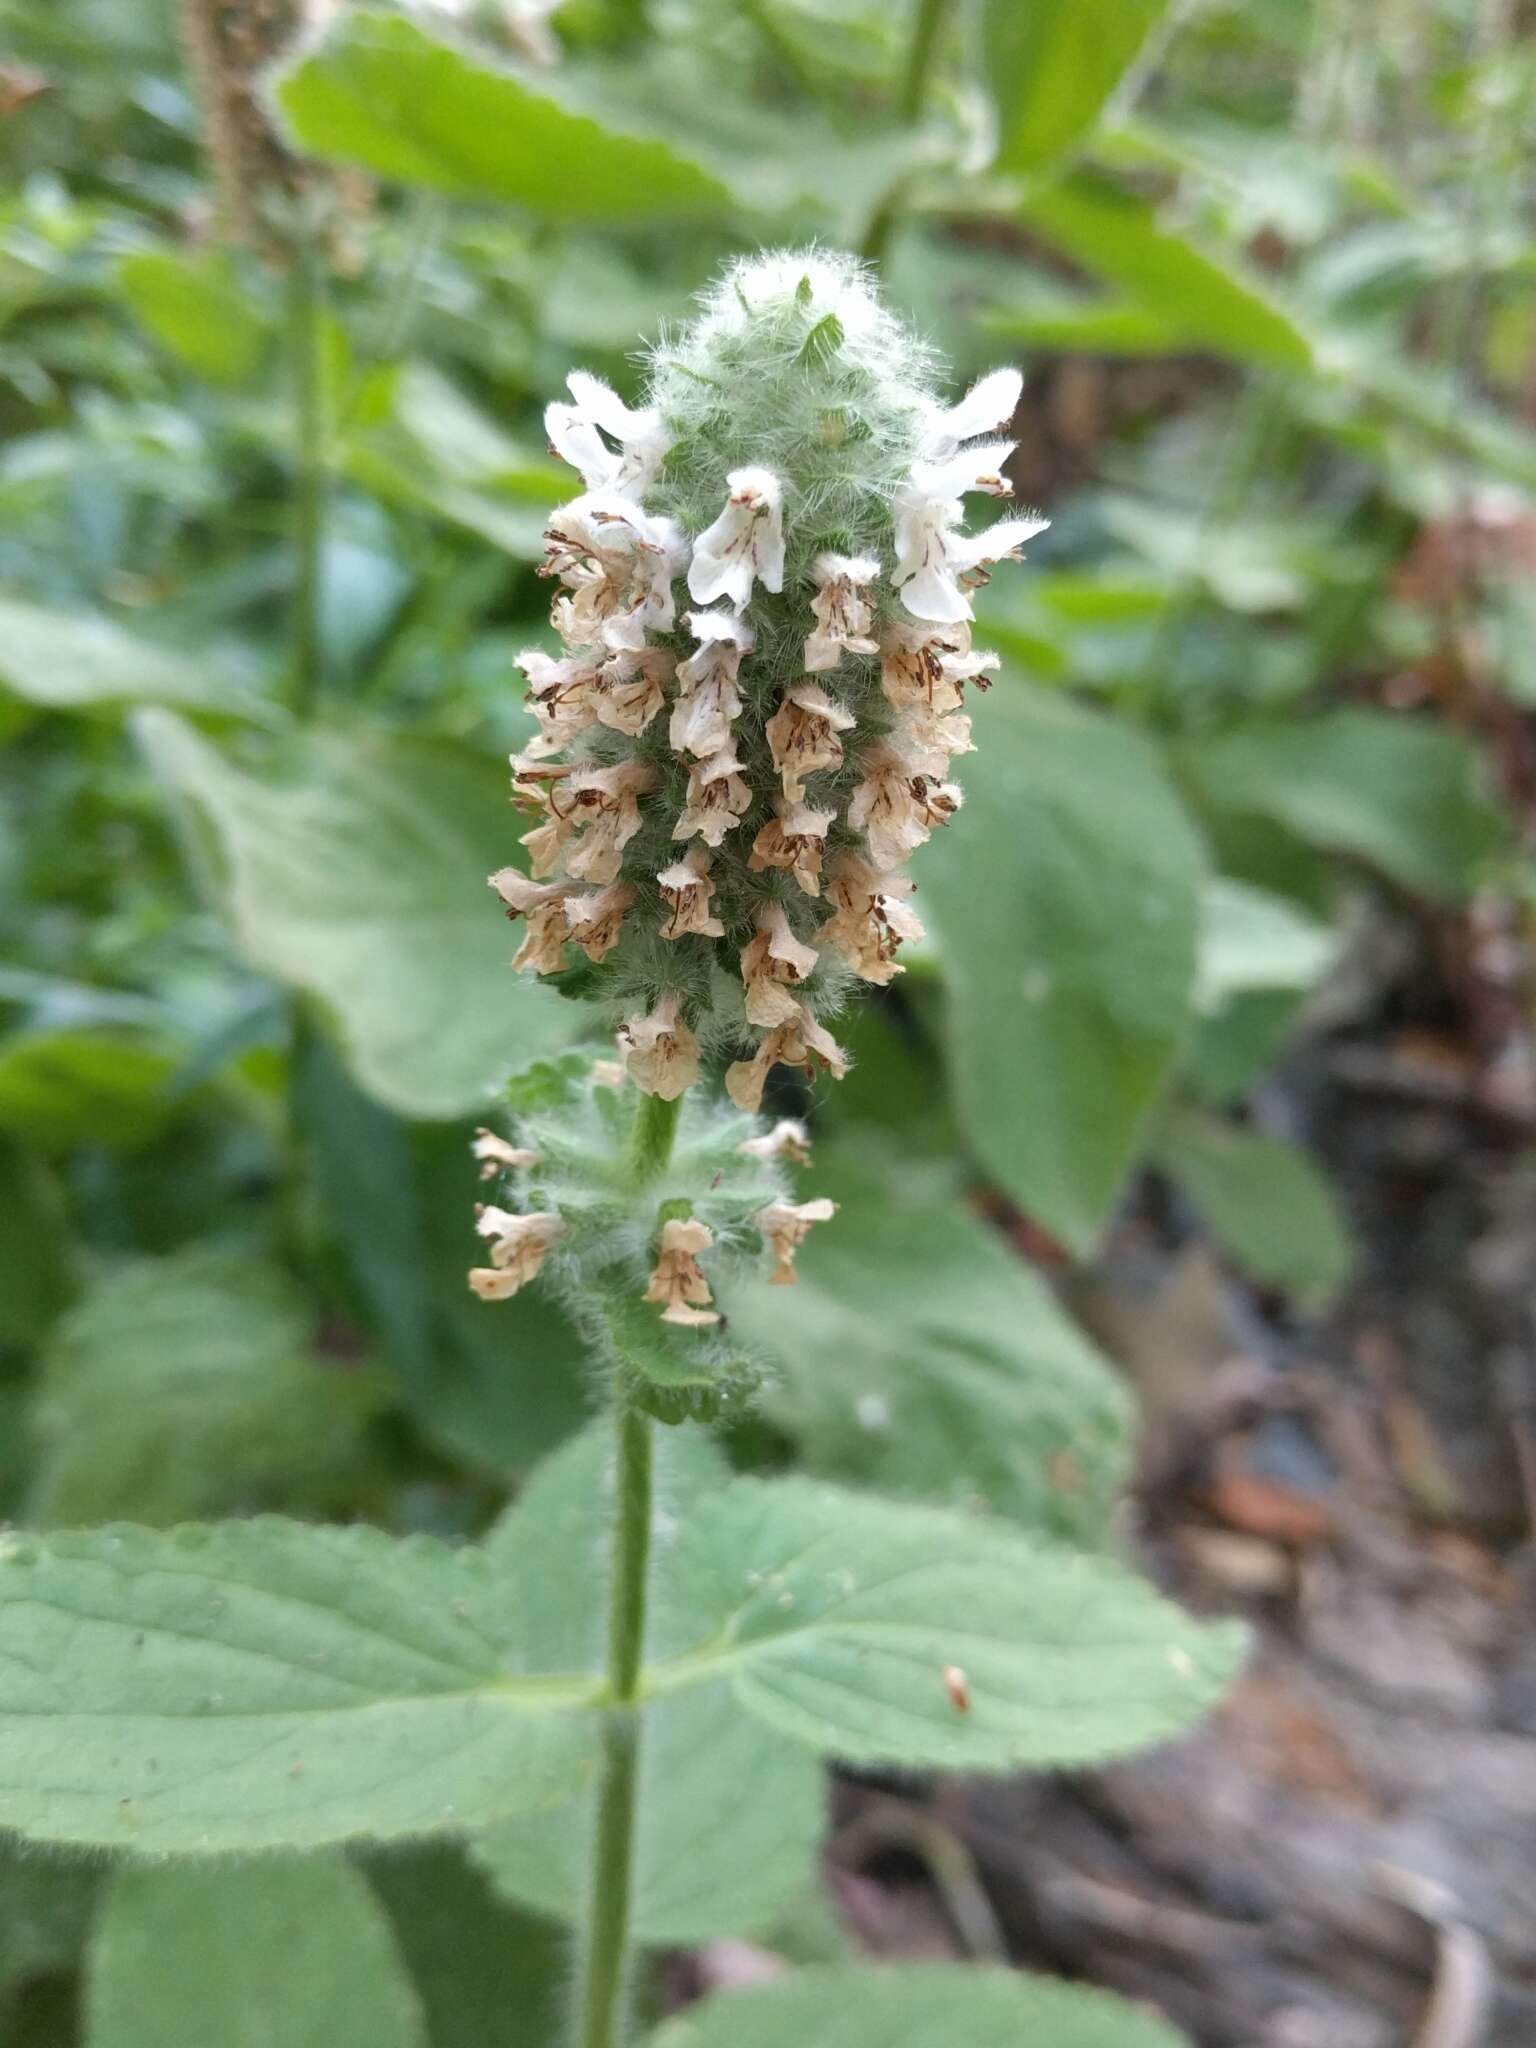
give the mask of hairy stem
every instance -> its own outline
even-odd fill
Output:
[[[606,1712],[583,1949],[579,1973],[574,2048],[617,2048],[624,2035],[637,1801],[637,1775],[640,1726],[637,1692],[643,1652],[652,1495],[652,1423],[620,1390],[616,1388],[614,1514],[608,1621],[607,1674],[611,1698]]]
[[[294,458],[293,539],[296,560],[291,617],[290,706],[300,720],[312,715],[322,682],[321,620],[323,528],[328,464],[323,352],[324,295],[322,257],[311,236],[303,235],[293,251],[289,282],[288,333],[293,414]]]
[[[608,1695],[572,2048],[618,2048],[624,2037],[637,1802],[637,1775],[641,1720],[637,1697],[644,1645],[647,1577],[652,1521],[652,1425],[616,1373],[613,1387],[614,1481],[606,1663]],[[642,1093],[630,1138],[627,1166],[631,1186],[640,1190],[661,1173],[671,1156],[682,1103]]]

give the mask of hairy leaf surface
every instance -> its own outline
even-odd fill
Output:
[[[423,2014],[385,1914],[362,1877],[337,1855],[204,1866],[186,1863],[122,1868],[111,1885],[89,1958],[86,2006],[86,2048],[360,2048],[427,2048]]]
[[[505,1645],[517,1626],[515,1590],[476,1552],[394,1540],[363,1526],[342,1530],[263,1519],[156,1534],[128,1527],[6,1541],[0,1568],[0,1825],[39,1838],[189,1854],[318,1844],[351,1837],[424,1834],[560,1797],[581,1781],[593,1754],[585,1686],[509,1678]]]
[[[782,2048],[789,2042],[813,2048],[927,2048],[1083,2048],[1187,2048],[1183,2035],[1134,2006],[1097,1990],[971,1965],[904,1965],[885,1969],[809,1969],[782,1983],[715,1996],[662,2028],[648,2048]]]

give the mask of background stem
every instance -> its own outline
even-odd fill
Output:
[[[324,280],[321,254],[307,234],[297,239],[289,275],[289,347],[294,439],[293,537],[295,569],[292,597],[290,705],[296,717],[303,721],[312,714],[322,683],[321,606],[323,524],[328,465],[323,350],[324,324]]]
[[[922,114],[936,40],[944,17],[946,0],[917,0],[917,6],[898,103],[900,117],[906,125],[915,125]]]
[[[324,254],[310,231],[296,235],[290,254],[287,334],[293,456],[292,537],[294,568],[289,625],[289,707],[300,724],[308,723],[316,710],[323,678],[320,614],[328,453],[324,377]],[[288,996],[289,1032],[284,1223],[289,1252],[301,1272],[306,1265],[308,1172],[301,1094],[313,1029],[305,993],[295,988]]]
[[[927,99],[929,76],[939,33],[944,20],[945,0],[917,0],[910,41],[897,93],[897,113],[902,126],[915,127],[920,123]],[[860,252],[867,262],[878,263],[883,260],[898,210],[903,201],[910,177],[904,173],[882,196],[861,239]]]

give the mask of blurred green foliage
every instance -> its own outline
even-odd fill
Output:
[[[571,487],[544,450],[539,411],[578,359],[628,388],[630,357],[733,250],[816,237],[878,256],[890,294],[966,376],[1009,358],[1028,366],[1018,481],[1055,520],[1032,565],[980,606],[1003,673],[978,711],[965,814],[918,869],[933,938],[853,1029],[860,1069],[810,1105],[844,1214],[806,1248],[797,1295],[747,1304],[743,1323],[780,1364],[764,1420],[732,1454],[945,1501],[983,1500],[1031,1528],[1097,1546],[1127,1451],[1126,1402],[1095,1348],[974,1209],[984,1185],[1074,1257],[1091,1252],[1141,1166],[1170,1176],[1241,1271],[1307,1306],[1346,1277],[1348,1233],[1314,1165],[1253,1117],[1253,1097],[1334,961],[1360,891],[1452,905],[1492,882],[1526,902],[1531,879],[1496,776],[1503,714],[1536,701],[1529,628],[1536,259],[1523,186],[1536,68],[1472,0],[1248,5],[990,0],[978,13],[837,0],[572,0],[553,17],[561,61],[539,69],[506,47],[516,14],[346,7],[319,28],[271,88],[296,148],[336,169],[341,197],[310,368],[324,436],[317,715],[296,716],[288,612],[297,577],[289,287],[276,264],[223,241],[170,5],[7,7],[0,336],[0,1511],[39,1524],[276,1508],[459,1536],[477,1529],[584,1412],[575,1338],[548,1303],[472,1303],[468,1131],[512,1071],[570,1042],[575,1010],[512,975],[483,879],[513,836],[500,759],[529,732],[510,655],[545,630],[536,561],[545,510]],[[344,1866],[306,1867],[361,1955],[398,1921],[419,1989],[379,1974],[368,2039],[491,2041],[474,1971],[460,2011],[408,1903],[419,1876],[408,1857],[378,1867],[376,1905]],[[86,1909],[33,1865],[0,1863],[0,1898],[36,1898],[0,1931],[0,2035],[22,2048],[75,2037],[44,1986],[69,1970]],[[114,1887],[92,1964],[88,2038],[102,2048],[150,2036],[133,1947],[182,1912],[173,1879]],[[512,1917],[461,1867],[465,1925]],[[566,1880],[548,1870],[510,1895],[546,1907]],[[547,1937],[532,1922],[516,1941],[548,1972]]]

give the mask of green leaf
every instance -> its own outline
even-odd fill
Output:
[[[0,1213],[5,1219],[0,1234],[0,1356],[11,1347],[29,1346],[42,1337],[69,1300],[74,1284],[72,1250],[62,1201],[44,1163],[18,1147],[0,1141]],[[0,1451],[0,1473],[9,1467],[10,1457]]]
[[[318,1856],[300,1860],[270,1860],[213,1867],[188,1864],[122,1868],[113,1880],[93,1943],[87,1976],[85,2048],[349,2048],[427,2048],[420,2001],[408,1978],[386,1916],[362,1877],[337,1856]]]
[[[109,620],[86,613],[61,614],[12,598],[0,598],[0,687],[48,710],[88,711],[149,702],[270,722],[272,710],[251,695],[244,675],[214,648],[204,648],[194,657],[136,637]]]
[[[557,996],[513,974],[484,876],[516,849],[503,768],[454,743],[357,731],[316,731],[288,750],[282,772],[263,777],[248,773],[180,721],[157,713],[140,719],[139,729],[154,767],[195,805],[220,846],[226,872],[226,911],[250,961],[325,1001],[337,1018],[350,1064],[362,1086],[405,1115],[445,1119],[485,1104],[509,1068],[556,1048],[570,1033],[569,1015]]]
[[[284,1274],[252,1257],[195,1245],[170,1258],[130,1266],[90,1291],[60,1322],[44,1362],[31,1417],[36,1452],[27,1519],[56,1526],[121,1517],[162,1525],[212,1512],[325,1499],[361,1462],[363,1429],[384,1396],[378,1376],[353,1365],[322,1366],[310,1353],[311,1311]]]
[[[0,1846],[0,1995],[19,1979],[72,1969],[85,1942],[103,1877],[99,1862],[79,1857],[61,1858]]]
[[[1133,64],[1151,30],[1165,11],[1166,0],[1028,0],[988,0],[983,17],[987,76],[999,109],[1000,136],[997,168],[1005,172],[1036,173],[1057,162],[1085,139],[1126,70]]]
[[[1197,1000],[1201,1012],[1212,1013],[1233,997],[1257,991],[1306,991],[1317,985],[1337,958],[1339,934],[1283,897],[1226,876],[1212,876],[1203,893]]]
[[[276,78],[272,93],[296,143],[307,154],[357,164],[378,176],[460,196],[479,196],[563,221],[653,219],[719,212],[730,200],[723,184],[669,141],[621,131],[562,101],[553,85],[535,85],[461,43],[433,35],[404,14],[358,6],[334,18],[321,38],[308,41]]]
[[[518,1627],[519,1590],[489,1570],[482,1551],[454,1551],[420,1538],[399,1543],[368,1527],[313,1527],[266,1519],[156,1533],[123,1527],[4,1542],[0,1583],[0,1825],[34,1839],[131,1848],[154,1854],[212,1854],[447,1831],[570,1795],[594,1760],[589,1681],[518,1680],[506,1670]]]
[[[298,1029],[291,1057],[290,1104],[328,1232],[338,1246],[360,1302],[403,1378],[429,1381],[433,1371],[433,1305],[424,1258],[424,1220],[417,1194],[408,1124],[356,1087],[326,1036],[306,1023]],[[466,1176],[466,1201],[459,1218],[469,1212]]]
[[[977,323],[985,332],[1005,338],[1023,348],[1055,352],[1137,356],[1176,354],[1180,344],[1179,329],[1132,298],[1034,290],[1023,301],[979,314]]]
[[[1099,1543],[1126,1472],[1129,1405],[1121,1383],[1057,1304],[1045,1284],[931,1172],[913,1172],[910,1161],[889,1163],[886,1172],[820,1145],[806,1188],[841,1204],[834,1222],[814,1230],[796,1260],[800,1283],[792,1289],[760,1285],[731,1297],[732,1322],[778,1361],[765,1397],[770,1418],[796,1440],[801,1461],[815,1474],[857,1480],[908,1496],[962,1504],[980,1503],[1046,1534]]]
[[[216,382],[239,383],[257,367],[266,337],[262,320],[243,292],[228,252],[205,250],[193,253],[164,248],[139,250],[123,258],[117,268],[118,285],[132,312],[152,335],[197,374]]]
[[[1186,1076],[1204,1100],[1218,1103],[1240,1099],[1275,1060],[1308,992],[1320,983],[1339,953],[1339,934],[1286,897],[1228,876],[1212,876],[1204,893],[1197,995],[1198,1024],[1185,1061]]]
[[[1347,1224],[1329,1185],[1309,1157],[1293,1144],[1224,1122],[1187,1106],[1170,1116],[1156,1144],[1158,1160],[1192,1199],[1217,1243],[1255,1279],[1283,1288],[1308,1302],[1321,1303],[1337,1291],[1349,1276],[1354,1250]]]
[[[684,1943],[761,1930],[790,1905],[809,1881],[823,1824],[821,1766],[805,1749],[742,1713],[728,1686],[719,1682],[652,1703],[643,1711],[633,1913],[636,1938],[649,1943]],[[608,1431],[590,1432],[540,1469],[490,1546],[513,1576],[540,1578],[539,1605],[528,1615],[532,1653],[558,1665],[597,1663],[604,1613],[606,1576],[593,1565],[602,1557],[609,1515]],[[522,1817],[486,1832],[473,1846],[477,1859],[509,1897],[572,1922],[583,1910],[592,1802],[575,1805]],[[675,1534],[730,1474],[718,1452],[697,1432],[666,1431],[656,1438],[658,1517],[650,1651],[675,1654],[690,1647],[692,1616],[674,1612],[668,1576]]]
[[[497,1898],[487,1879],[467,1862],[459,1845],[437,1842],[369,1855],[368,1876],[392,1920],[395,1936],[425,2010],[430,2048],[531,2048],[556,2038],[568,1971],[567,1940],[556,1928],[520,1913]]]
[[[435,1344],[428,1372],[407,1379],[406,1399],[425,1432],[471,1467],[504,1475],[523,1472],[581,1426],[589,1414],[587,1355],[569,1320],[546,1288],[530,1288],[506,1303],[487,1304],[472,1296],[464,1275],[480,1254],[467,1229],[475,1200],[487,1198],[468,1150],[469,1131],[463,1125],[419,1130],[413,1134],[412,1153],[435,1321]]]
[[[1378,711],[1344,709],[1310,720],[1251,725],[1181,749],[1180,760],[1214,810],[1268,819],[1313,844],[1364,860],[1404,887],[1434,897],[1454,897],[1472,890],[1485,863],[1507,837],[1499,812],[1487,794],[1478,753],[1464,736],[1439,726]]]
[[[883,1501],[799,1479],[741,1480],[702,1501],[686,1521],[672,1563],[673,1602],[695,1618],[695,1649],[646,1669],[647,1698],[726,1676],[741,1706],[819,1752],[857,1763],[986,1771],[1082,1763],[1154,1744],[1186,1728],[1213,1705],[1242,1657],[1243,1631],[1231,1625],[1195,1622],[1108,1560],[1045,1545],[955,1512]],[[950,1666],[966,1674],[970,1708],[956,1706],[945,1678]]]
[[[815,1754],[744,1713],[728,1686],[718,1683],[653,1703],[644,1710],[639,1773],[640,1827],[636,1853],[633,1931],[646,1944],[680,1944],[761,1932],[804,1889],[812,1873],[823,1822],[822,1771]],[[475,1842],[475,1856],[508,1897],[574,1925],[584,1909],[593,1802],[588,1801],[502,1823]]]
[[[977,715],[979,750],[967,767],[964,828],[940,834],[925,851],[922,889],[942,944],[949,1015],[947,1042],[952,1087],[969,1139],[983,1167],[1027,1210],[1075,1251],[1090,1249],[1134,1158],[1143,1124],[1173,1062],[1190,1013],[1195,967],[1202,855],[1186,816],[1140,737],[1059,699],[1011,685],[995,690]]]
[[[132,1148],[153,1141],[177,1112],[168,1087],[178,1063],[174,1054],[143,1034],[105,1029],[20,1031],[0,1043],[0,1130],[47,1152],[84,1144]]]
[[[1086,270],[1128,294],[1150,312],[1166,319],[1188,343],[1279,369],[1308,369],[1313,361],[1312,343],[1297,321],[1233,266],[1204,254],[1184,237],[1159,225],[1153,207],[1097,174],[1081,170],[1045,188],[1027,192],[1019,207],[1023,219]]]
[[[587,1415],[585,1355],[575,1332],[546,1289],[526,1289],[511,1301],[488,1306],[472,1296],[465,1273],[478,1255],[472,1229],[475,1202],[489,1196],[470,1151],[473,1124],[411,1126],[359,1090],[320,1033],[301,1034],[292,1095],[312,1157],[311,1167],[326,1224],[352,1283],[356,1307],[398,1372],[405,1404],[425,1433],[463,1463],[504,1477],[521,1472],[579,1427]]]
[[[570,473],[509,437],[437,371],[418,363],[381,366],[368,377],[341,440],[341,457],[351,476],[381,497],[426,510],[473,533],[514,557],[536,561],[544,551],[543,535],[551,505],[567,495]]]
[[[783,2048],[790,2042],[813,2048],[905,2048],[1097,2048],[1189,2048],[1183,2036],[1139,2008],[1100,1991],[975,1965],[915,1964],[873,1969],[806,1970],[783,1982],[711,1997],[653,2035],[646,2048]]]

